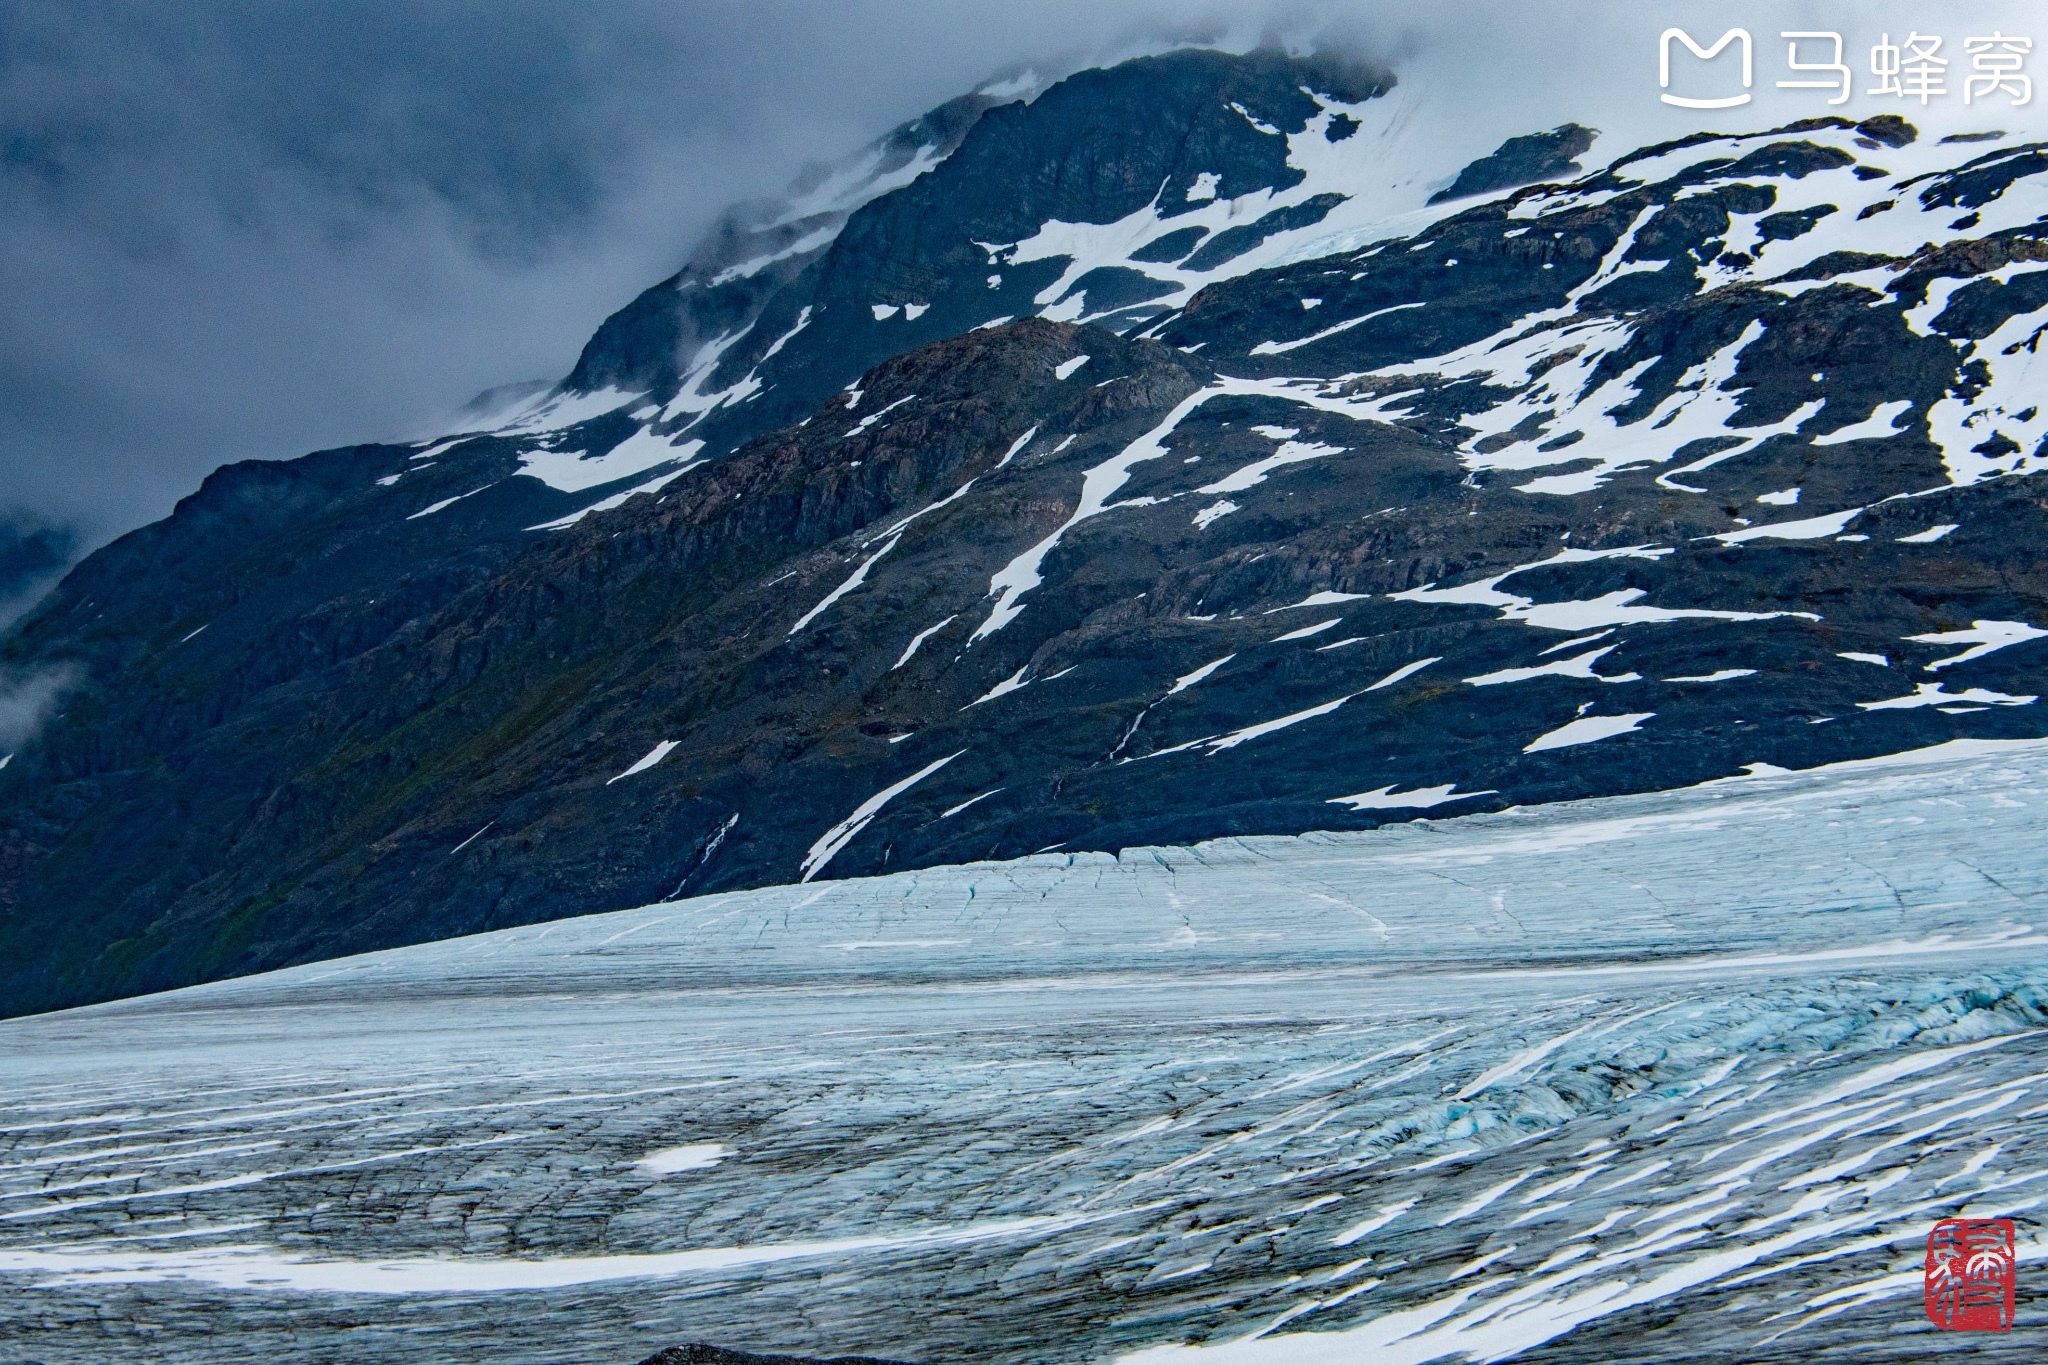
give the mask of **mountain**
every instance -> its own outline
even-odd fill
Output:
[[[1568,124],[1402,193],[1381,193],[1402,95],[1387,76],[1310,60],[1186,51],[1087,73],[978,114],[946,155],[808,236],[767,214],[770,249],[724,247],[607,320],[568,379],[479,432],[223,469],[166,519],[91,556],[0,648],[9,671],[71,679],[61,710],[0,774],[0,954],[10,1012],[43,1009],[357,951],[726,889],[1016,856],[1380,824],[1862,757],[1963,737],[2035,736],[2048,505],[2028,481],[2048,453],[2035,350],[2048,306],[2048,148],[2004,138],[1936,144],[1899,118],[1829,119],[1631,150],[1580,178],[1483,195],[1586,155],[1591,131]],[[932,121],[935,148],[970,112]]]

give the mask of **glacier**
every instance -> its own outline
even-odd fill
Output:
[[[1969,741],[1794,773],[1767,767],[1686,789],[1332,833],[1021,859],[715,895],[347,958],[0,1025],[0,1339],[36,1362],[252,1359],[633,1361],[672,1343],[923,1360],[1239,1363],[1547,1360],[2038,1359],[2024,1283],[2047,1251],[2034,1212],[2048,1193],[2048,933],[2042,926],[2048,741]],[[2021,1221],[2022,1329],[2005,1336],[1942,1336],[1920,1316],[1920,1247],[1933,1220],[1960,1213]]]

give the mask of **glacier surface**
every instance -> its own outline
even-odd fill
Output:
[[[725,894],[336,961],[0,1025],[0,1335],[37,1362],[255,1359],[632,1361],[673,1343],[911,1360],[1214,1362],[1545,1360],[2039,1359],[2025,1283],[2045,1253],[2034,1212],[2048,1191],[2048,933],[2042,932],[2048,741],[1966,742],[1797,774],[1768,769],[1686,790],[1330,834],[1019,860]],[[1920,1314],[1920,1246],[1933,1220],[1960,1213],[2021,1221],[2021,1329],[2003,1337],[1935,1334]]]

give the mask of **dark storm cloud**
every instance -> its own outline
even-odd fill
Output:
[[[564,373],[597,320],[677,265],[693,239],[728,202],[777,190],[811,157],[839,155],[1019,59],[1075,63],[1097,52],[1205,29],[1178,6],[724,3],[359,0],[221,0],[203,5],[15,0],[0,4],[0,493],[0,518],[21,512],[76,526],[92,541],[159,514],[218,463],[406,432],[491,383]]]
[[[622,96],[644,72],[646,46],[605,31],[579,35],[561,13],[505,3],[493,23],[475,24],[465,12],[401,6],[242,4],[201,9],[155,5],[34,6],[13,16],[6,53],[7,122],[1,160],[16,191],[32,192],[58,212],[97,208],[112,245],[143,255],[175,247],[182,198],[197,191],[228,223],[258,224],[287,178],[327,199],[332,226],[345,228],[349,212],[388,213],[434,198],[458,209],[483,241],[506,245],[592,211],[604,189],[589,147],[622,136],[630,124]],[[617,80],[592,79],[606,65]]]

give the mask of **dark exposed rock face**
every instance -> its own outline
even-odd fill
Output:
[[[1582,168],[1576,159],[1590,149],[1598,132],[1571,122],[1550,131],[1508,139],[1496,151],[1465,166],[1451,185],[1431,197],[1432,204],[1493,193],[1543,181],[1552,181],[1578,174]]]
[[[835,1357],[828,1360],[782,1355],[766,1355],[729,1350],[701,1344],[667,1348],[642,1361],[639,1365],[895,1365],[895,1363],[872,1357],[860,1356]]]
[[[752,397],[691,416],[705,456],[632,498],[633,475],[579,493],[511,475],[533,462],[626,448],[661,424],[621,407],[553,429],[513,428],[432,451],[372,446],[220,471],[173,515],[90,558],[0,649],[6,667],[72,669],[70,699],[0,779],[0,997],[20,1012],[366,949],[735,887],[1016,855],[1335,827],[1707,780],[1759,762],[1795,767],[1973,736],[2040,734],[2037,626],[2048,619],[2048,503],[2031,484],[2048,432],[2030,385],[2048,246],[2017,206],[2048,165],[2026,147],[1864,174],[1915,143],[1906,124],[1817,120],[1758,137],[1667,143],[1581,180],[1448,211],[1422,233],[1216,282],[1165,316],[983,326],[991,295],[1014,287],[1022,314],[1066,266],[1060,257],[990,271],[986,249],[1047,222],[1113,222],[1185,187],[1241,195],[1287,180],[1284,133],[1339,128],[1304,90],[1367,80],[1258,58],[1177,53],[989,111],[938,169],[867,205],[678,394],[761,380]],[[669,382],[633,368],[667,324],[655,308],[586,353],[590,383]],[[1123,260],[1184,260],[1266,220],[1182,235],[1165,222]],[[924,305],[882,341],[870,309]],[[546,531],[605,490],[616,504]]]

